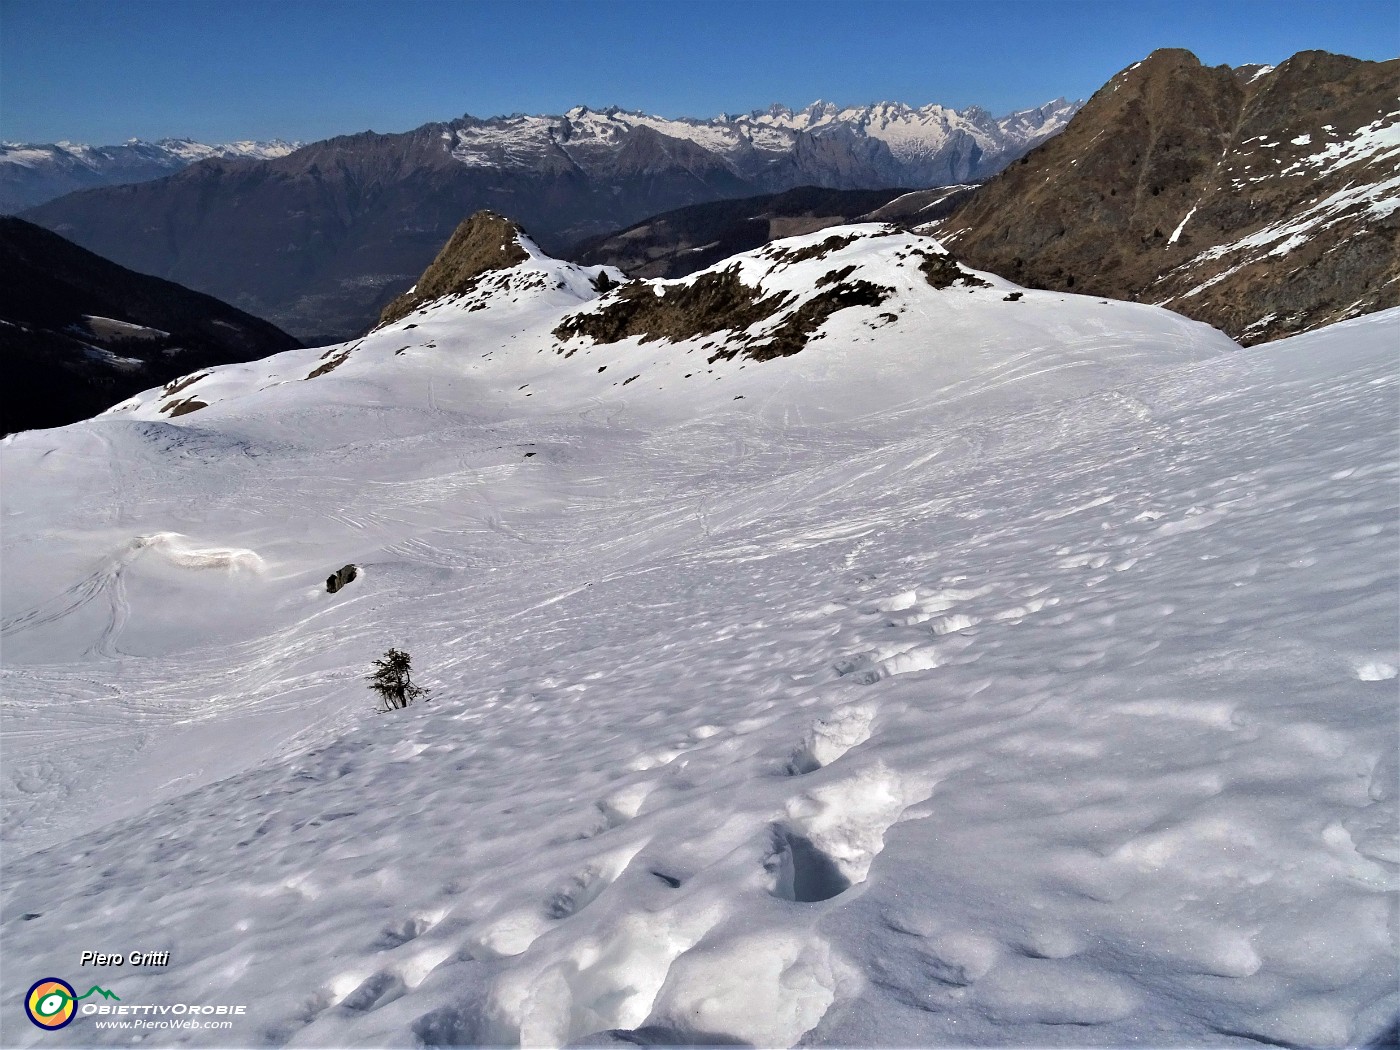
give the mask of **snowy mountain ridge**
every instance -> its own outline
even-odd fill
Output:
[[[57,164],[69,159],[96,169],[106,162],[117,160],[122,151],[154,158],[166,156],[191,162],[212,157],[248,157],[254,159],[268,159],[287,155],[304,144],[276,139],[265,142],[246,140],[214,145],[203,144],[189,138],[169,138],[153,141],[132,138],[119,145],[99,146],[63,141],[51,144],[0,142],[0,164],[16,164],[33,167],[46,163]]]
[[[957,110],[935,104],[914,108],[900,102],[881,102],[859,107],[842,107],[819,101],[797,112],[779,105],[738,116],[723,114],[708,120],[689,118],[671,119],[613,107],[598,111],[581,105],[557,116],[463,117],[443,132],[456,160],[475,166],[528,166],[556,147],[586,169],[599,161],[593,154],[621,143],[634,128],[646,128],[672,139],[690,142],[729,161],[739,175],[752,178],[793,151],[800,136],[848,135],[882,145],[890,152],[885,162],[892,185],[922,185],[932,180],[945,180],[951,152],[960,151],[969,165],[957,179],[984,176],[1062,129],[1080,105],[1059,98],[1042,106],[996,118],[978,106]]]
[[[797,130],[816,131],[847,127],[884,141],[897,156],[923,155],[936,151],[957,130],[966,130],[988,149],[1004,149],[1007,142],[1025,151],[1062,129],[1083,104],[1059,98],[1038,107],[1015,111],[997,119],[979,105],[958,110],[932,103],[915,108],[901,102],[884,101],[861,107],[843,107],[819,100],[797,112],[776,105],[765,111],[754,111],[739,122]]]
[[[119,145],[97,146],[64,141],[50,144],[0,142],[0,213],[14,213],[74,190],[152,180],[176,172],[195,162],[211,158],[241,158],[264,160],[287,156],[303,144],[283,141],[240,141],[211,145],[184,138],[168,138],[152,142],[133,138]]]
[[[247,1002],[232,1031],[181,1030],[181,1046],[829,1045],[1355,1046],[1380,1040],[1396,1021],[1396,681],[1396,310],[1245,352],[1216,330],[1155,307],[1024,288],[959,265],[933,239],[862,223],[777,242],[686,277],[598,289],[600,271],[551,260],[517,232],[522,257],[353,341],[193,374],[81,424],[0,441],[4,642],[5,952],[0,994],[17,1000],[36,974],[71,974],[78,950],[108,941],[171,951],[169,965],[104,972],[123,1003]],[[377,716],[361,676],[388,645],[407,650],[433,702]],[[0,1012],[0,1042],[23,1048],[53,1043],[15,1010]],[[83,1045],[129,1045],[133,1034],[78,1017],[69,1036]],[[349,562],[357,579],[331,595],[325,575]]]

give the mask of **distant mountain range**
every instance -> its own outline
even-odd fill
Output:
[[[259,359],[299,346],[296,340],[271,325],[210,297],[157,278],[131,272],[22,219],[0,216],[0,267],[6,276],[0,283],[0,361],[5,379],[0,405],[0,433],[60,426],[91,416],[132,394],[212,366]]]
[[[1400,303],[1400,60],[1369,62],[1319,51],[1301,52],[1278,66],[1204,67],[1190,51],[1162,49],[1116,75],[1090,99],[1066,129],[980,188],[964,207],[931,229],[961,260],[1021,283],[1162,305],[1218,327],[1245,344],[1271,340]]]
[[[287,155],[302,145],[276,140],[269,142],[243,141],[210,146],[187,139],[166,139],[154,142],[132,139],[121,145],[95,146],[65,142],[47,144],[0,143],[0,213],[11,214],[77,190],[147,181],[169,175],[198,161],[213,158],[233,158],[270,159]]]
[[[669,119],[615,109],[575,108],[560,116],[465,117],[399,134],[364,133],[317,142],[275,159],[213,157],[159,180],[69,195],[25,212],[26,217],[126,266],[213,294],[277,324],[308,342],[330,342],[363,332],[389,300],[412,284],[464,216],[487,207],[528,225],[544,249],[561,254],[576,242],[688,204],[777,192],[806,185],[840,189],[923,187],[985,178],[1063,128],[1080,104],[1062,100],[997,118],[976,107],[960,110],[886,102],[853,109],[818,103],[796,112],[783,107],[707,120]]]
[[[724,114],[708,120],[669,119],[612,108],[600,112],[577,106],[562,116],[514,116],[483,121],[467,117],[453,124],[445,139],[454,158],[469,166],[512,168],[541,166],[551,155],[562,154],[595,177],[611,171],[629,139],[647,130],[666,139],[687,142],[722,161],[733,174],[759,187],[777,190],[803,185],[843,188],[923,187],[976,180],[990,176],[1030,148],[1062,129],[1080,104],[1060,99],[998,118],[977,106],[956,110],[934,104],[916,108],[895,101],[843,108],[820,100],[797,112],[780,105],[738,116]]]

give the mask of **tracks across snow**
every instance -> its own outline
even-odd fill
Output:
[[[1319,1047],[1368,1040],[1394,1016],[1394,943],[1386,921],[1394,888],[1393,631],[1395,488],[1392,354],[1364,341],[1323,354],[1278,347],[1141,383],[1132,404],[1100,397],[978,426],[784,428],[761,417],[667,427],[623,416],[605,436],[590,421],[541,421],[532,437],[572,463],[562,479],[499,451],[520,435],[493,433],[469,454],[406,432],[355,445],[366,476],[335,513],[367,546],[337,553],[314,535],[273,535],[253,518],[232,520],[217,545],[257,550],[280,588],[259,631],[156,655],[7,666],[7,696],[61,697],[72,740],[127,720],[145,764],[189,777],[103,825],[40,824],[27,794],[73,806],[81,787],[38,721],[6,721],[35,757],[4,770],[17,827],[49,850],[6,858],[6,953],[40,974],[70,968],[74,941],[133,944],[167,929],[172,966],[123,974],[124,1000],[198,1002],[211,986],[257,1010],[236,1037],[246,1045],[547,1045],[598,1041],[845,1045],[1246,1040]],[[390,643],[409,648],[435,699],[392,716],[372,716],[358,675]],[[239,466],[261,474],[263,506],[329,496],[304,466],[272,453]],[[350,556],[371,571],[333,598],[312,586]],[[134,795],[139,771],[109,771],[106,788]],[[216,765],[233,738],[276,738]],[[44,1037],[2,1021],[6,1043],[36,1046]],[[147,506],[175,512],[150,470]],[[130,594],[132,623],[157,615],[145,597]]]

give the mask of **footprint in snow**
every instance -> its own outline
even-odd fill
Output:
[[[263,1029],[261,1042],[267,1045],[281,1046],[287,1043],[295,1033],[315,1022],[320,1016],[335,1005],[336,996],[329,989],[320,989],[297,1004],[293,1009],[291,1015],[279,1022],[274,1022]]]
[[[805,775],[827,766],[869,738],[874,709],[864,706],[853,706],[835,713],[831,718],[814,722],[799,745],[795,748],[784,767],[784,772],[791,776]]]
[[[635,817],[653,788],[650,783],[638,783],[621,789],[594,803],[592,819],[579,838],[588,839],[623,825]]]
[[[770,851],[764,865],[773,880],[772,893],[778,898],[801,903],[813,903],[828,900],[849,889],[852,883],[833,858],[808,838],[785,824],[776,824],[771,829]]]
[[[849,677],[861,684],[872,684],[883,677],[878,668],[879,659],[875,651],[859,653],[837,659],[832,665],[837,674],[843,677]]]
[[[385,951],[397,948],[417,938],[435,926],[441,916],[420,915],[395,923],[391,923],[385,926],[369,948],[374,951]]]
[[[577,913],[595,900],[612,881],[599,867],[589,866],[572,875],[545,902],[545,914],[552,919],[564,919]]]
[[[366,1013],[379,1008],[402,997],[408,989],[401,977],[393,972],[380,971],[367,978],[341,1000],[337,1005],[342,1009],[359,1013]]]
[[[827,900],[865,881],[874,860],[883,851],[887,830],[902,819],[907,809],[929,797],[928,786],[878,765],[789,800],[786,819],[774,823],[769,829],[764,867],[770,878],[770,892],[782,899],[809,903]]]
[[[832,664],[838,674],[860,684],[869,685],[892,676],[937,668],[940,662],[937,649],[932,645],[885,646],[839,659]]]

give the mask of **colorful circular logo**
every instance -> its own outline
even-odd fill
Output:
[[[55,1030],[67,1026],[74,1018],[76,993],[73,987],[65,981],[50,977],[36,982],[28,991],[25,1001],[26,1014],[35,1025],[47,1030]]]

